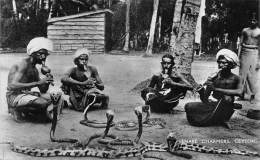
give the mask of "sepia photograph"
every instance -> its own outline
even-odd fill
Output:
[[[0,160],[84,160],[100,159],[131,160],[181,160],[185,159],[204,160],[260,160],[260,12],[260,0],[0,0],[0,151]]]

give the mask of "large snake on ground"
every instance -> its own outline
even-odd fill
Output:
[[[190,158],[192,157],[188,154],[180,152],[178,151],[193,151],[205,153],[222,154],[236,154],[246,156],[259,156],[258,152],[244,151],[237,150],[231,149],[225,149],[211,148],[197,144],[193,143],[184,143],[176,139],[175,134],[172,132],[167,135],[167,144],[158,143],[150,142],[142,142],[138,145],[136,145],[129,147],[115,150],[115,149],[110,150],[106,148],[91,148],[86,145],[80,146],[64,147],[52,148],[48,148],[42,149],[22,146],[18,146],[11,142],[5,142],[11,145],[11,150],[18,153],[26,154],[31,156],[42,157],[64,156],[73,157],[96,157],[113,159],[113,158],[136,157],[145,155],[146,152],[150,151],[169,152],[175,155],[180,156],[186,158]],[[111,126],[110,124],[113,120],[113,116],[114,116],[112,111],[109,111],[106,113],[107,117],[107,124],[106,129],[103,134],[96,135],[98,137],[102,137],[102,139],[109,137],[113,139],[109,141],[103,141],[107,144],[117,145],[116,144],[123,145],[122,141],[115,136],[107,134]],[[139,130],[134,142],[138,143],[142,133],[142,107],[135,108],[135,112],[138,118]],[[51,129],[52,134],[51,132],[50,136],[55,140],[59,142],[63,142],[64,138],[62,141],[54,138],[54,133],[55,129]],[[162,157],[158,156],[152,156],[155,158],[163,159]],[[89,138],[88,143],[96,137],[94,137],[91,139]],[[117,144],[117,140],[119,140]]]
[[[98,142],[102,143],[103,140],[107,137],[114,138],[109,141],[103,141],[104,144],[119,145],[124,145],[128,140],[121,140],[114,136],[108,134],[109,129],[113,120],[114,114],[110,109],[106,114],[107,116],[107,125],[105,130],[103,134],[94,135],[93,137],[88,139],[87,145],[76,146],[74,142],[74,146],[70,147],[48,148],[44,149],[36,148],[21,146],[14,145],[14,143],[9,142],[12,151],[38,157],[49,157],[58,156],[81,157],[91,157],[110,158],[114,158],[133,157],[140,156],[149,151],[162,151],[166,152],[168,147],[164,144],[155,143],[151,142],[144,142],[139,145],[135,145],[132,147],[122,149],[114,150],[116,149],[108,150],[105,148],[91,148],[87,146],[90,141],[95,138],[101,137],[103,138]],[[137,144],[141,138],[142,130],[142,107],[135,107],[135,114],[137,115],[138,119],[139,126],[139,130],[136,137],[134,141],[129,141],[129,145]],[[69,142],[69,139],[58,139],[54,138],[54,133],[52,128],[50,136],[53,141],[53,138],[55,142]],[[54,111],[54,122],[57,117]],[[53,128],[56,124],[54,126],[52,125]]]
[[[205,146],[195,143],[185,143],[176,139],[175,133],[171,132],[170,132],[167,137],[167,144],[169,152],[173,152],[182,150],[183,151],[191,151],[204,153],[219,154],[234,154],[246,156],[253,156],[260,157],[259,153],[245,150],[231,149],[225,149],[210,147]]]

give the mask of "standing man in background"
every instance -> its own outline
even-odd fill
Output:
[[[239,73],[242,79],[243,89],[243,94],[242,99],[245,99],[248,95],[251,103],[255,98],[256,92],[257,92],[256,88],[257,88],[256,84],[257,76],[257,72],[259,68],[259,57],[258,48],[260,40],[260,28],[258,27],[258,23],[256,18],[254,16],[250,21],[250,25],[248,28],[244,28],[242,31],[239,50],[237,51],[239,52],[240,66]]]

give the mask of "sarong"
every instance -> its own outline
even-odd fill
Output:
[[[47,116],[47,118],[51,121],[53,112],[52,113],[53,108],[52,101],[49,93],[42,93],[34,91],[7,91],[6,95],[8,107],[8,112],[12,114],[13,116],[15,113],[21,117],[23,112],[24,116],[29,115],[33,115],[37,117],[40,115]],[[58,107],[58,117],[61,113],[64,105],[64,101],[62,97],[61,96],[61,100],[59,100]],[[39,98],[46,100],[46,106],[44,105],[39,105],[39,106],[32,103]]]
[[[190,124],[196,126],[204,126],[219,125],[224,123],[222,122],[226,122],[230,119],[234,112],[234,103],[227,102],[222,100],[220,100],[216,102],[203,103],[201,102],[195,102],[187,103],[185,106],[185,110],[187,119]]]
[[[245,46],[242,46],[242,47],[240,55],[240,64],[239,75],[241,76],[242,80],[244,94],[251,96],[251,95],[255,95],[257,91],[257,71],[256,69],[258,61],[258,49],[256,48],[249,48]]]
[[[150,105],[151,110],[152,112],[165,113],[170,112],[173,108],[177,106],[179,102],[179,99],[184,98],[186,91],[184,88],[183,91],[175,92],[173,91],[169,93],[166,95],[161,94],[161,92],[153,88],[149,87],[141,91],[141,96],[145,101],[146,105]]]
[[[14,108],[21,107],[25,106],[29,104],[36,99],[39,98],[40,94],[39,92],[35,92],[27,91],[16,92],[8,91],[6,94],[7,101],[8,107],[9,108]]]
[[[61,88],[65,94],[69,95],[69,99],[72,105],[72,109],[79,111],[84,111],[86,107],[87,107],[89,103],[102,103],[102,106],[100,107],[107,107],[108,105],[106,101],[109,97],[106,95],[100,90],[96,88],[92,88],[88,89],[81,86],[74,86],[70,87],[66,85],[63,84]],[[94,109],[92,106],[89,110]],[[94,98],[96,100],[93,102]]]

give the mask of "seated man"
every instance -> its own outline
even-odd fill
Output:
[[[154,112],[167,112],[171,111],[173,107],[177,106],[178,103],[180,98],[184,98],[185,95],[187,90],[189,90],[193,89],[189,83],[184,77],[184,76],[179,73],[175,71],[173,71],[174,63],[174,58],[171,54],[167,54],[162,57],[161,65],[162,69],[161,73],[157,74],[158,75],[153,75],[150,83],[148,87],[141,91],[141,96],[145,101],[145,103],[151,107],[151,111]]]
[[[200,95],[201,102],[193,102],[185,104],[185,109],[188,122],[192,125],[197,126],[222,125],[228,127],[226,122],[230,119],[237,105],[234,104],[234,96],[242,96],[242,86],[240,77],[232,73],[231,70],[237,66],[239,62],[237,55],[233,51],[226,49],[222,49],[217,53],[216,57],[218,65],[219,71],[214,75],[209,77],[205,83],[206,89],[202,88],[198,91]],[[215,101],[211,101],[209,98],[212,92],[212,97],[216,99]]]
[[[73,67],[67,71],[61,81],[63,83],[62,88],[65,94],[68,94],[70,97],[70,101],[72,105],[73,108],[78,111],[82,111],[91,103],[93,103],[93,99],[95,102],[99,102],[101,103],[100,108],[108,108],[109,98],[107,95],[103,94],[101,90],[104,90],[104,85],[98,73],[97,68],[91,65],[88,65],[89,55],[89,50],[85,48],[82,48],[77,50],[74,55],[74,62],[76,66],[77,67]]]
[[[51,102],[52,103],[50,95],[46,93],[49,89],[49,85],[53,82],[53,77],[48,73],[49,76],[41,79],[38,71],[36,67],[37,64],[43,64],[42,68],[45,67],[45,62],[48,55],[48,51],[52,50],[53,46],[52,42],[48,39],[43,37],[39,37],[32,39],[29,43],[27,47],[27,51],[28,57],[22,60],[20,63],[13,66],[11,68],[8,75],[8,83],[6,97],[7,97],[8,111],[14,116],[15,120],[19,121],[23,120],[23,116],[38,113],[42,115],[47,116],[46,118],[53,119],[51,114],[52,110]],[[40,92],[32,92],[31,89],[38,86]],[[61,98],[58,103],[61,109],[62,102],[63,102]]]

